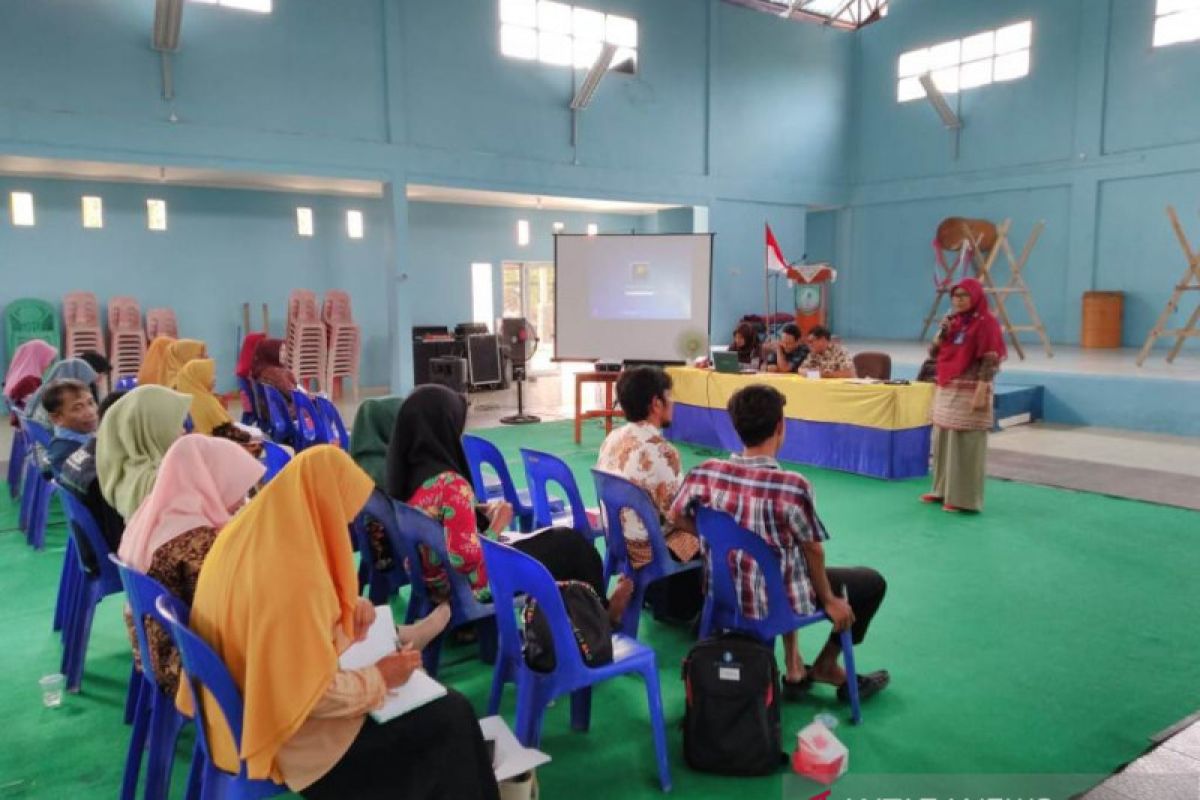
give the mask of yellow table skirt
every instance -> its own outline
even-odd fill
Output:
[[[790,374],[761,373],[752,375],[723,373],[689,367],[671,367],[667,369],[673,381],[672,396],[676,402],[700,407],[725,409],[729,399],[738,389],[751,384],[762,383],[778,389],[787,399],[785,414],[788,418],[819,422],[841,423],[885,430],[901,430],[929,425],[934,386],[930,383],[915,383],[908,385],[865,384],[846,379],[810,379]]]

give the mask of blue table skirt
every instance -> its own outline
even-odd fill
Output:
[[[806,421],[788,418],[784,443],[779,457],[783,460],[892,480],[927,476],[931,442],[931,426],[896,430],[885,430],[840,423]],[[667,437],[674,441],[738,452],[742,445],[725,410],[675,403],[672,424],[666,431]]]

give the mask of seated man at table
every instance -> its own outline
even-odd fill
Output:
[[[780,340],[774,344],[774,352],[768,354],[766,372],[780,372],[795,373],[807,357],[809,353],[809,348],[803,344],[801,332],[798,326],[793,323],[789,323],[782,327]]]
[[[824,326],[816,325],[809,332],[807,338],[809,353],[798,370],[802,373],[811,370],[819,371],[821,378],[855,378],[856,374],[852,358],[840,344],[832,342],[830,330]]]
[[[836,686],[839,700],[849,702],[845,671],[838,663],[840,631],[850,629],[855,646],[861,643],[887,589],[881,574],[867,567],[826,568],[823,544],[829,537],[814,507],[811,485],[801,474],[782,470],[776,458],[785,437],[784,395],[772,387],[752,384],[736,392],[728,403],[728,414],[744,446],[743,454],[733,454],[728,460],[710,459],[690,470],[672,506],[671,515],[678,526],[694,528],[696,508],[705,506],[731,514],[741,527],[761,537],[780,559],[784,587],[794,613],[807,615],[823,608],[835,628],[812,665],[806,667],[800,654],[796,630],[784,635],[785,667],[784,697],[792,701],[803,696],[815,681]],[[767,612],[764,585],[756,563],[744,554],[733,567],[742,613],[749,618],[763,618]],[[886,688],[891,678],[886,670],[857,675],[860,701]]]
[[[699,554],[699,542],[694,532],[675,528],[666,517],[682,480],[679,452],[664,437],[662,431],[671,425],[673,409],[671,377],[659,367],[641,366],[622,371],[616,386],[619,402],[628,422],[606,437],[599,454],[597,469],[625,478],[645,490],[660,513],[665,542],[673,557],[682,562],[690,560]],[[648,563],[652,556],[645,528],[633,512],[622,515],[623,528],[632,568],[638,569]]]

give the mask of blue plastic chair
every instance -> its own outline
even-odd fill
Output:
[[[20,491],[22,474],[27,452],[27,444],[26,437],[22,429],[18,427],[13,430],[11,447],[6,479],[10,497],[16,499]]]
[[[30,440],[28,466],[26,470],[25,479],[28,483],[26,491],[30,496],[25,512],[25,518],[27,541],[36,550],[44,549],[50,502],[57,492],[57,488],[48,475],[49,463],[42,464],[52,439],[51,431],[29,417],[21,417],[20,423]]]
[[[331,443],[338,445],[344,451],[349,451],[350,439],[349,433],[340,414],[333,402],[323,395],[315,395],[315,404],[328,429]]]
[[[699,569],[702,565],[699,560],[681,563],[672,558],[665,543],[660,523],[658,510],[645,490],[625,478],[593,468],[592,472],[598,498],[603,509],[606,526],[605,535],[607,562],[612,573],[621,572],[634,582],[634,593],[622,618],[620,630],[627,635],[636,637],[639,628],[640,616],[647,588],[654,582],[685,571]],[[636,569],[631,566],[620,511],[628,508],[639,518],[647,532],[652,557],[650,562]]]
[[[291,457],[285,448],[275,443],[265,440],[261,442],[263,449],[263,460],[266,466],[266,471],[262,479],[264,485],[272,479],[290,462]]]
[[[399,501],[392,501],[395,526],[385,526],[395,556],[406,560],[409,566],[411,590],[406,619],[409,624],[430,613],[436,608],[422,577],[420,547],[432,552],[447,574],[451,591],[450,601],[451,617],[446,632],[470,623],[476,624],[479,658],[487,664],[495,663],[497,646],[494,604],[478,602],[466,578],[451,568],[442,524],[415,508]],[[431,677],[436,677],[443,634],[426,646],[422,652],[422,659],[425,670]]]
[[[594,540],[604,536],[603,528],[593,528],[573,473],[565,461],[548,453],[522,448],[520,452],[523,461],[533,513],[533,525],[535,529],[555,525],[566,525]],[[549,487],[551,483],[557,484],[565,492],[567,508],[557,512],[552,508]]]
[[[247,378],[238,375],[236,379],[242,408],[241,423],[245,425],[261,426],[258,416],[254,395],[254,388],[252,382]]]
[[[351,541],[360,555],[360,588],[367,588],[369,598],[374,605],[386,604],[401,587],[409,583],[409,576],[405,569],[403,554],[394,551],[392,569],[385,571],[376,571],[367,529],[368,518],[376,519],[386,530],[393,529],[389,534],[389,541],[399,536],[395,511],[391,499],[376,488],[360,513],[350,525]]]
[[[134,800],[144,753],[148,753],[144,800],[165,800],[169,798],[171,773],[179,732],[188,719],[177,710],[174,695],[167,695],[159,689],[144,621],[148,616],[169,631],[169,622],[159,613],[156,603],[158,598],[169,593],[160,583],[128,566],[115,555],[109,556],[117,568],[130,607],[143,673],[138,682],[137,699],[121,791],[121,800]]]
[[[671,785],[663,711],[655,653],[651,648],[621,634],[613,634],[614,662],[603,666],[589,667],[583,662],[558,586],[547,569],[535,559],[508,546],[484,539],[482,545],[496,607],[507,611],[497,615],[500,641],[500,653],[495,667],[488,709],[489,715],[497,715],[505,683],[512,681],[517,686],[515,736],[526,746],[535,747],[540,744],[542,724],[547,704],[565,694],[571,694],[571,725],[574,730],[586,731],[590,724],[591,686],[614,676],[636,673],[644,679],[660,783],[663,791],[670,791]],[[555,669],[548,673],[534,671],[526,664],[513,608],[519,595],[534,599],[545,613],[552,635],[556,664]]]
[[[504,499],[514,508],[514,526],[525,533],[533,530],[533,511],[529,490],[518,491],[512,478],[503,455],[496,445],[481,437],[465,434],[461,439],[477,500],[482,503],[495,499]],[[485,479],[483,469],[485,465],[493,468],[499,484],[491,484]]]
[[[185,416],[183,423],[183,428],[186,433],[192,433],[194,430],[194,423],[192,419],[190,414]]]
[[[287,788],[272,781],[251,779],[246,775],[246,762],[240,761],[238,774],[225,772],[213,763],[207,729],[207,717],[201,699],[201,689],[207,689],[215,701],[231,733],[236,750],[241,751],[244,705],[239,689],[222,660],[206,643],[182,622],[186,615],[186,607],[172,595],[164,594],[155,601],[159,615],[167,620],[172,637],[180,653],[184,674],[196,713],[196,742],[189,780],[188,798],[227,798],[231,800],[255,800],[287,793]]]
[[[67,691],[79,692],[95,609],[105,597],[123,592],[123,587],[115,565],[109,559],[110,549],[90,511],[71,492],[63,491],[59,493],[65,510],[70,534],[75,540],[75,553],[78,570],[77,581],[64,616],[64,648],[61,671],[67,678]],[[84,561],[83,553],[85,546],[94,556],[96,564],[90,568]]]
[[[799,615],[793,611],[784,587],[780,559],[760,537],[740,527],[730,514],[702,507],[697,513],[696,521],[699,534],[705,542],[709,561],[709,581],[701,620],[700,637],[704,638],[719,630],[735,630],[749,634],[772,645],[775,637],[816,623],[830,621],[824,610],[808,615]],[[730,556],[739,551],[754,561],[763,577],[768,601],[768,617],[761,619],[752,619],[743,615],[737,589],[729,562]],[[839,634],[852,712],[852,722],[857,724],[861,717],[851,631],[847,629]]]
[[[329,429],[324,418],[307,393],[295,389],[292,394],[293,404],[295,411],[295,447],[299,450],[320,444],[328,444],[332,441]]]
[[[271,424],[271,416],[264,389],[264,384],[252,382],[253,396],[255,407],[255,412],[261,429],[269,433]]]
[[[138,379],[134,376],[127,376],[119,379],[114,386],[114,391],[129,391],[138,387]]]
[[[298,439],[287,403],[282,393],[275,387],[263,384],[258,385],[263,394],[270,416],[268,430],[269,434],[274,441],[281,444],[287,444],[295,446]]]

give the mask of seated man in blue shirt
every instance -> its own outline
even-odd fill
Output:
[[[775,352],[767,355],[766,372],[796,373],[809,354],[809,347],[804,344],[800,329],[795,323],[787,323],[781,330],[781,336],[779,341],[775,343]]]
[[[64,379],[53,382],[43,393],[41,401],[54,426],[54,436],[47,450],[47,455],[53,474],[58,475],[64,463],[71,454],[94,438],[99,421],[98,409],[90,388],[82,382],[74,379]]]

